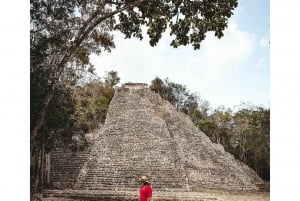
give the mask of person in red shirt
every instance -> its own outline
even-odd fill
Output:
[[[140,194],[139,201],[151,201],[152,199],[152,188],[148,179],[146,176],[142,176],[140,180],[141,181]]]

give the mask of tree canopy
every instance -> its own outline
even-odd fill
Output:
[[[109,51],[115,46],[111,32],[114,30],[119,30],[124,34],[126,38],[135,37],[142,39],[142,27],[146,27],[150,40],[150,45],[155,46],[161,38],[163,32],[168,31],[173,38],[170,46],[177,47],[183,45],[191,44],[195,49],[199,49],[201,41],[204,40],[207,32],[213,31],[218,38],[222,37],[228,21],[237,5],[237,0],[211,0],[195,1],[173,0],[76,0],[62,1],[30,0],[30,21],[31,27],[30,31],[31,45],[31,73],[41,68],[45,68],[49,73],[47,77],[48,83],[47,92],[43,100],[44,105],[32,128],[32,137],[34,138],[38,130],[44,122],[47,108],[59,83],[62,81],[62,77],[75,76],[76,68],[83,68],[90,65],[89,55],[93,53],[99,54],[103,51]]]

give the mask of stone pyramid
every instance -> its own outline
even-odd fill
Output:
[[[139,185],[138,180],[141,175],[147,175],[151,180],[153,188],[162,191],[199,191],[206,189],[249,190],[258,190],[258,184],[263,183],[262,179],[256,175],[254,171],[244,164],[235,159],[232,155],[224,151],[221,145],[212,143],[209,138],[195,127],[188,116],[179,112],[168,102],[164,100],[156,93],[150,90],[146,84],[138,84],[128,83],[117,89],[111,102],[104,127],[99,131],[99,135],[88,156],[81,168],[72,189],[93,190],[101,189],[124,190],[136,189]]]

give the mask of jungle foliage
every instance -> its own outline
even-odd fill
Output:
[[[151,81],[150,89],[158,93],[163,99],[167,100],[180,111],[188,115],[196,126],[202,131],[215,143],[222,144],[225,150],[226,151],[232,154],[238,159],[254,169],[259,176],[266,180],[270,180],[270,109],[243,103],[237,107],[237,111],[233,112],[232,109],[221,106],[213,110],[211,109],[207,100],[202,99],[196,94],[191,92],[183,85],[171,82],[167,79],[163,80],[157,77]]]

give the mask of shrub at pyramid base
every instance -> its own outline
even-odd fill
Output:
[[[224,151],[221,145],[212,143],[207,136],[196,128],[188,116],[179,112],[168,102],[162,99],[157,93],[150,91],[146,84],[132,84],[128,83],[117,89],[110,105],[105,124],[101,129],[95,142],[78,162],[76,170],[71,179],[66,180],[71,188],[84,190],[99,189],[116,189],[125,190],[136,189],[139,185],[140,176],[145,175],[149,177],[154,189],[164,191],[200,191],[204,189],[249,190],[257,190],[259,184],[263,183],[262,179],[250,168],[236,159],[230,154]],[[53,179],[53,184],[60,183]],[[58,177],[55,172],[52,177]],[[72,160],[71,155],[68,160]]]

